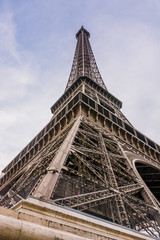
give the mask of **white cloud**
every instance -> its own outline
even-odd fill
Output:
[[[0,12],[0,53],[1,57],[0,62],[0,123],[0,160],[0,171],[5,166],[7,162],[11,160],[16,151],[23,142],[23,140],[19,141],[19,147],[17,142],[17,138],[20,137],[20,139],[25,139],[24,135],[21,131],[20,125],[26,121],[27,117],[27,113],[24,108],[26,108],[25,104],[25,100],[29,95],[29,91],[32,86],[37,80],[38,76],[38,72],[36,72],[36,68],[37,67],[33,68],[31,54],[29,53],[20,51],[18,43],[16,39],[16,26],[13,20],[13,15],[9,8],[5,7],[4,12]]]
[[[0,34],[1,38],[0,39],[0,50],[2,54],[4,54],[2,59],[6,57],[4,56],[11,56],[17,60],[18,60],[19,56],[16,49],[17,47],[17,43],[15,37],[16,31],[16,27],[13,21],[13,15],[11,11],[9,9],[5,8],[6,9],[1,10],[0,15]]]
[[[113,24],[101,25],[101,30],[103,33],[103,37],[101,34],[95,48],[97,52],[96,54],[99,58],[98,65],[109,91],[111,92],[123,102],[123,106],[122,110],[135,127],[146,135],[158,143],[160,143],[160,139],[159,135],[160,129],[159,125],[160,117],[160,96],[159,92],[160,82],[159,80],[160,76],[160,70],[159,66],[160,58],[160,30],[144,22],[140,22],[136,20],[127,22],[121,21],[117,24],[114,20],[110,21]],[[106,27],[107,31],[105,32]]]

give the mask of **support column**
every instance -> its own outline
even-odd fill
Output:
[[[69,132],[67,136],[64,140],[58,151],[58,152],[55,157],[52,161],[48,169],[48,171],[46,175],[44,177],[42,181],[38,187],[35,191],[34,196],[37,197],[41,198],[48,199],[50,198],[53,190],[60,174],[62,168],[65,160],[68,154],[78,128],[81,121],[81,117],[80,115]]]

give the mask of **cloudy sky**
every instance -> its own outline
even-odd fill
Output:
[[[55,101],[61,96],[65,88],[71,68],[76,43],[75,34],[82,25],[90,32],[91,36],[90,40],[92,47],[100,72],[109,91],[123,102],[123,112],[129,120],[137,129],[156,142],[160,145],[160,94],[159,94],[160,82],[160,0],[57,0],[1,0],[0,3],[0,171],[10,162],[47,123],[51,117],[50,108]]]

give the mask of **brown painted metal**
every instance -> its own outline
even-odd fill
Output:
[[[31,195],[51,202],[80,210],[136,230],[146,232],[150,235],[156,237],[160,237],[160,205],[159,200],[160,193],[158,182],[160,167],[160,147],[152,141],[135,129],[120,110],[121,106],[120,101],[111,95],[107,90],[97,67],[91,48],[89,41],[89,32],[82,27],[77,34],[77,44],[73,63],[70,76],[65,92],[53,107],[54,116],[46,126],[22,151],[4,170],[4,175],[0,179],[0,205],[10,208],[20,201]],[[151,180],[147,180],[150,174]],[[145,165],[147,170],[145,175]],[[152,172],[152,168],[157,169]],[[150,184],[154,184],[149,188]],[[134,163],[138,161],[137,165]]]
[[[74,57],[72,66],[69,78],[65,91],[77,80],[77,78],[84,76],[86,76],[90,78],[106,90],[107,90],[97,66],[91,47],[89,40],[90,35],[88,31],[82,26],[81,28],[76,35],[77,40],[77,44]]]

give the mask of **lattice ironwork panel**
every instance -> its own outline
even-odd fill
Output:
[[[86,76],[90,78],[106,90],[107,90],[97,66],[94,55],[92,51],[91,46],[89,40],[90,35],[88,31],[82,27],[81,28],[77,34],[76,33],[77,43],[75,53],[71,70],[69,78],[65,91],[80,77],[82,76]]]
[[[34,191],[43,177],[47,172],[47,169],[50,163],[53,159],[56,153],[67,134],[71,127],[70,125],[66,130],[61,133],[58,137],[54,139],[45,146],[43,150],[39,152],[37,156],[33,158],[33,160],[29,163],[27,168],[22,174],[12,181],[9,183],[10,188],[4,196],[3,195],[0,201],[0,206],[4,206],[8,208],[12,207],[14,205],[19,201],[26,198],[34,193]]]
[[[154,206],[144,200],[142,192],[145,191],[144,187],[136,176],[133,170],[118,141],[112,134],[105,131],[92,122],[84,118],[78,130],[61,173],[53,192],[51,199],[56,203],[87,212],[100,217],[114,222],[140,231],[144,231],[153,236],[159,236],[160,230],[158,223],[160,219],[158,212]],[[156,212],[157,218],[154,217]]]

